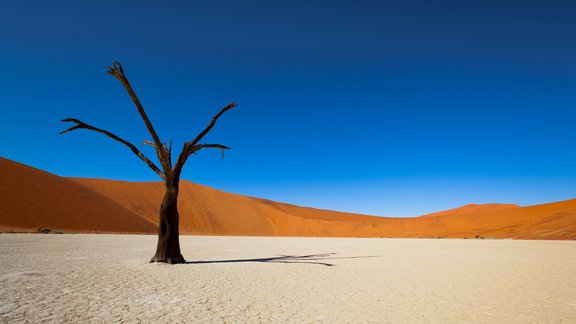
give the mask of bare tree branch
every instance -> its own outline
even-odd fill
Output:
[[[167,146],[167,151],[170,155],[172,151],[172,140],[170,140],[170,143],[168,147]],[[165,148],[166,148],[165,142],[164,144]]]
[[[124,73],[122,65],[118,62],[114,61],[112,66],[108,68],[108,74],[113,76],[120,81],[130,96],[137,108],[139,113],[143,120],[149,132],[153,139],[159,160],[165,172],[169,172],[171,163],[168,159],[168,154],[165,148],[162,144],[160,139],[156,132],[143,107],[134,91]]]
[[[135,154],[144,162],[156,173],[163,179],[165,179],[165,176],[163,172],[133,144],[105,130],[92,126],[81,121],[77,119],[71,118],[67,118],[60,121],[65,122],[72,122],[77,124],[59,133],[62,134],[75,130],[80,129],[86,129],[98,132],[104,134],[109,137],[129,147],[132,151]]]
[[[220,144],[197,144],[189,149],[190,154],[196,154],[196,152],[204,148],[214,148],[221,149],[222,151],[222,156],[224,151],[231,148]]]
[[[224,154],[225,150],[230,149],[232,148],[225,146],[217,144],[202,144],[202,147],[199,149],[206,148],[217,148],[221,150],[221,158],[224,159]]]
[[[163,144],[165,149],[167,153],[167,157],[170,169],[171,171],[172,169],[172,140],[170,140],[170,143],[168,147],[167,148],[166,143]]]
[[[221,150],[222,154],[222,158],[224,158],[224,151],[232,148],[219,144],[199,144],[192,146],[187,142],[183,147],[182,151],[179,156],[173,169],[173,174],[176,178],[180,173],[189,156],[197,152],[202,149],[207,148],[216,148]]]
[[[148,140],[144,140],[143,143],[143,144],[151,146],[155,148],[156,146],[154,143]]]
[[[220,110],[212,119],[210,123],[193,141],[185,143],[179,156],[174,166],[172,173],[174,177],[179,177],[181,171],[185,163],[190,155],[203,148],[218,148],[222,150],[222,158],[224,155],[224,150],[231,148],[218,144],[197,144],[215,125],[218,119],[227,111],[237,106],[235,102],[233,102],[228,105]]]
[[[196,137],[193,141],[189,142],[191,146],[193,146],[197,144],[215,125],[219,117],[225,113],[227,111],[237,106],[238,105],[234,102],[233,102],[221,109],[221,111],[213,117],[210,124]]]

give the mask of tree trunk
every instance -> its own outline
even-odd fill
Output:
[[[160,217],[157,248],[156,253],[150,262],[165,262],[170,264],[183,263],[186,262],[180,252],[179,235],[179,216],[177,207],[178,195],[178,185],[166,184],[166,192],[160,208]]]

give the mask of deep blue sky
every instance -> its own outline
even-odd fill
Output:
[[[0,155],[64,176],[96,177],[137,181],[157,181],[157,176],[125,147],[101,135],[87,131],[56,135],[68,126],[58,120],[73,116],[137,143],[150,138],[135,109],[119,82],[105,73],[111,61],[119,59],[162,139],[174,139],[176,149],[195,136],[221,107],[235,99],[239,108],[228,112],[205,140],[233,147],[222,161],[218,152],[206,150],[190,159],[182,177],[223,190],[308,206],[387,216],[413,216],[470,203],[502,202],[526,205],[576,198],[576,6],[574,1],[288,1],[138,1],[3,1],[0,8]],[[140,146],[150,156],[155,156],[150,147]]]

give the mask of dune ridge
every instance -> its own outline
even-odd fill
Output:
[[[220,235],[350,237],[394,237],[475,238],[552,239],[576,239],[576,199],[540,205],[523,207],[510,204],[469,205],[454,209],[413,218],[388,218],[303,207],[224,192],[188,181],[181,181],[179,204],[181,234]],[[143,182],[139,183],[101,179],[64,178],[8,160],[0,158],[0,167],[3,172],[0,184],[0,207],[0,226],[6,228],[21,228],[54,227],[64,230],[94,232],[118,232],[155,233],[159,207],[164,191],[163,184],[159,182]]]
[[[502,204],[495,203],[491,204],[469,204],[459,207],[452,209],[447,210],[433,213],[420,216],[421,217],[431,217],[453,215],[459,215],[477,213],[488,212],[516,208],[520,208],[520,206],[515,204]]]

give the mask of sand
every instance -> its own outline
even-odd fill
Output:
[[[570,240],[576,240],[576,199],[533,206],[522,207],[501,204],[471,205],[416,218],[386,218],[303,207],[224,192],[182,179],[179,197],[180,232],[184,234],[265,236],[340,237],[386,237],[407,238],[424,237],[475,238],[476,236],[498,238]],[[0,231],[36,231],[39,227],[66,232],[111,233],[156,233],[159,208],[164,192],[164,185],[159,182],[138,183],[100,179],[63,178],[13,161],[0,158]]]
[[[1,234],[0,239],[0,322],[44,321],[143,322],[276,323],[355,323],[422,322],[524,323],[535,322],[576,323],[576,241],[463,240],[320,238],[213,237],[182,236],[181,241],[183,253],[191,263],[181,265],[147,264],[155,249],[154,235],[35,234]]]
[[[35,231],[38,227],[69,231],[102,232],[147,233],[155,232],[157,228],[155,224],[134,213],[112,200],[70,180],[12,161],[0,158],[0,230],[11,230],[18,231],[26,229]]]

